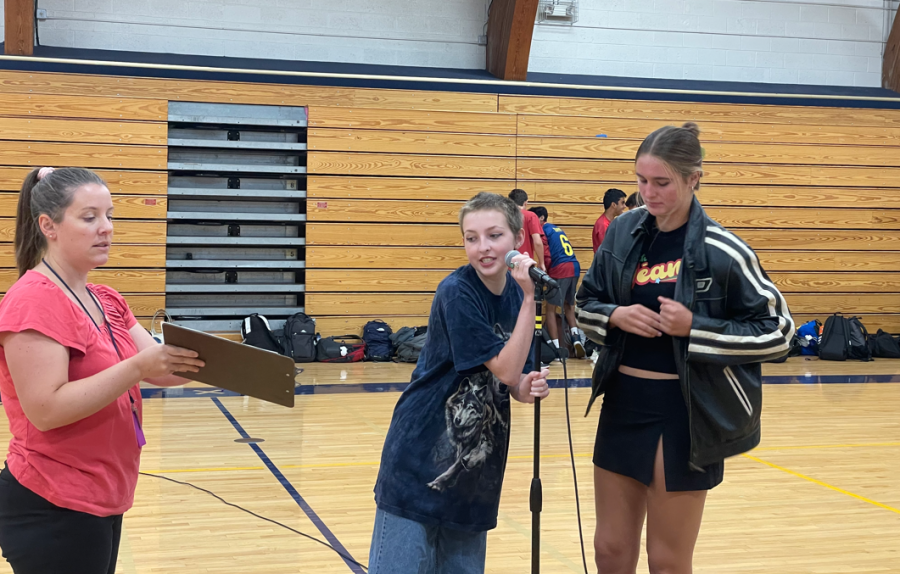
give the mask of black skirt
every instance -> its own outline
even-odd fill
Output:
[[[644,379],[618,373],[611,381],[605,394],[600,416],[594,450],[593,461],[595,465],[605,470],[629,477],[649,486],[652,480],[655,457],[659,441],[662,436],[666,488],[667,492],[709,490],[723,482],[724,460],[708,466],[701,471],[694,470],[689,466],[690,439],[687,409],[678,380],[660,380]]]

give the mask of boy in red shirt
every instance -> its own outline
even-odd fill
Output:
[[[542,226],[537,216],[528,210],[528,195],[523,189],[515,189],[510,192],[508,196],[520,209],[523,215],[524,221],[525,241],[518,250],[523,254],[528,256],[536,261],[538,267],[546,272],[548,267],[549,255],[549,250],[545,249],[547,242]],[[537,257],[535,254],[541,254]]]
[[[596,253],[602,243],[608,228],[612,221],[626,210],[626,194],[619,189],[611,188],[606,191],[603,201],[605,212],[599,217],[594,226],[592,236],[593,251]]]

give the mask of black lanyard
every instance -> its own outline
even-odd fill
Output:
[[[104,321],[105,326],[117,355],[121,362],[122,356],[120,352],[110,325],[103,308],[96,296],[91,290],[85,287],[97,307],[100,311]],[[42,258],[43,264],[48,268],[73,296],[101,334],[102,330],[93,318],[82,301],[55,270]],[[131,395],[130,391],[127,392],[132,405],[132,409],[135,410],[135,402]]]

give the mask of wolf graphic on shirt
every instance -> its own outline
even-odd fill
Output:
[[[509,396],[508,389],[488,369],[463,378],[457,389],[445,402],[446,430],[435,447],[435,457],[440,468],[442,462],[450,465],[445,471],[427,485],[431,489],[441,492],[454,487],[463,476],[475,474],[477,478],[485,478],[491,482],[502,479],[502,467],[505,456],[491,458],[500,448],[505,452],[508,442],[508,430]],[[505,341],[510,337],[496,324],[493,330],[497,336]]]

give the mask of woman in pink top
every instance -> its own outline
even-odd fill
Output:
[[[132,506],[144,436],[142,431],[140,380],[167,387],[187,382],[171,373],[195,371],[204,364],[193,351],[156,343],[137,322],[123,298],[112,288],[87,283],[88,272],[108,262],[113,231],[112,218],[113,204],[105,182],[89,170],[74,168],[33,170],[24,181],[19,200],[15,240],[16,259],[20,277],[0,302],[0,392],[12,435],[6,465],[0,473],[0,548],[16,574],[107,574],[115,571],[123,513]]]

